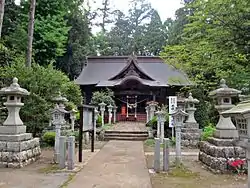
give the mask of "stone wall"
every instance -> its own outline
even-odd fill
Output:
[[[181,130],[181,144],[183,147],[192,148],[198,148],[198,144],[200,140],[201,134],[201,130],[199,128],[199,124],[197,123],[185,123],[183,128]]]

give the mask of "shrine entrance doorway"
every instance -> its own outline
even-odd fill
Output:
[[[123,121],[142,121],[142,122],[146,121],[146,114],[145,110],[146,104],[148,101],[152,100],[152,95],[150,95],[149,89],[148,87],[137,80],[133,79],[130,79],[115,88],[115,101],[118,108],[117,110],[118,120]]]

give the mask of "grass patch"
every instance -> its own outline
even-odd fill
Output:
[[[75,177],[76,173],[72,174],[70,174],[68,178],[60,187],[61,188],[67,188],[67,187],[74,177]]]
[[[38,170],[40,173],[45,173],[46,174],[56,172],[58,170],[59,170],[58,164],[51,164],[46,167],[42,168]]]
[[[101,128],[104,130],[108,130],[114,125],[110,124],[106,124]]]
[[[172,177],[187,178],[193,178],[199,176],[199,173],[195,172],[193,172],[184,166],[182,165],[180,165],[180,166],[172,168],[168,174],[168,175]]]

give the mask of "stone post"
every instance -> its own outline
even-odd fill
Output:
[[[95,115],[94,128],[94,138],[96,141],[96,126],[98,118],[99,113],[97,109],[95,107]]]
[[[150,122],[149,121],[149,106],[147,106],[145,107],[146,113],[146,123]]]
[[[102,126],[104,126],[104,116],[105,108],[106,104],[103,102],[99,104],[100,108],[101,115],[102,119]]]
[[[175,133],[176,131],[176,164],[178,167],[181,163],[181,126],[180,124],[176,124]]]
[[[110,104],[108,107],[108,123],[111,124],[112,124],[112,116],[113,106]]]
[[[35,161],[41,153],[39,138],[32,138],[32,133],[26,133],[26,127],[20,118],[19,113],[21,107],[25,105],[21,102],[22,97],[27,96],[30,94],[26,89],[20,87],[18,83],[18,79],[14,77],[12,84],[8,87],[2,88],[0,91],[0,95],[5,95],[7,100],[4,104],[8,110],[8,115],[3,124],[0,128],[0,167],[7,168],[21,168]]]
[[[71,112],[70,112],[71,126],[71,130],[74,131],[74,127],[76,118],[76,113],[78,112],[74,109],[73,108]]]
[[[75,138],[74,136],[70,136],[69,138],[68,136],[68,163],[67,161],[68,165],[68,170],[73,170],[75,166]]]
[[[161,118],[160,111],[158,111],[155,113],[157,116],[157,138],[160,138],[160,133],[161,129],[160,131],[161,122]]]
[[[176,166],[179,166],[181,163],[181,128],[183,124],[183,120],[184,121],[186,116],[188,116],[188,114],[184,112],[181,108],[178,108],[171,114],[174,120],[176,136]]]
[[[161,143],[163,143],[163,140],[165,135],[165,131],[164,126],[166,119],[165,120],[165,115],[164,111],[161,111],[160,114],[160,120],[161,134]]]
[[[59,141],[59,147],[60,145],[59,150],[59,167],[60,169],[64,169],[66,165],[65,166],[66,158],[66,137],[64,136],[60,136]]]
[[[117,106],[114,106],[113,109],[113,122],[115,125],[116,121],[116,116],[117,110]]]
[[[160,162],[160,140],[159,138],[155,138],[155,143],[154,158],[154,168],[155,172],[160,172],[161,163]]]
[[[59,162],[60,146],[60,141],[59,139],[61,135],[61,125],[59,124],[55,124],[55,134],[56,132],[55,136],[55,140],[54,151],[54,160],[57,164]]]
[[[168,171],[169,169],[169,152],[170,142],[169,138],[164,138],[163,141],[163,171]]]

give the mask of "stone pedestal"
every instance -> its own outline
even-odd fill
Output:
[[[181,135],[182,139],[181,144],[183,147],[192,148],[197,148],[200,141],[201,134],[202,130],[199,129],[199,124],[197,123],[184,123],[184,125],[181,130]]]
[[[210,170],[217,173],[226,173],[228,172],[227,161],[230,159],[235,159],[239,158],[243,159],[246,157],[245,150],[237,145],[234,139],[224,139],[211,137],[207,140],[209,141],[201,141],[199,145],[200,150],[199,155],[199,161],[200,161]]]

